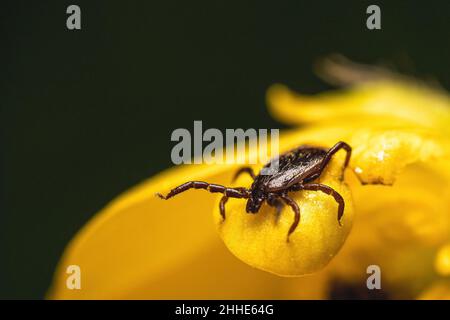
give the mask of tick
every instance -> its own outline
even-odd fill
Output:
[[[351,148],[347,143],[340,141],[328,150],[323,148],[304,145],[278,156],[278,170],[274,173],[267,175],[255,175],[251,167],[244,167],[238,170],[234,176],[233,181],[243,173],[249,174],[254,180],[250,188],[240,187],[233,188],[201,181],[189,181],[173,189],[165,196],[159,193],[156,195],[165,200],[190,189],[204,189],[212,193],[223,193],[219,206],[221,216],[225,221],[225,205],[229,198],[247,199],[246,208],[246,213],[257,214],[265,200],[268,205],[276,208],[278,214],[284,205],[290,206],[295,214],[293,222],[287,234],[287,242],[292,232],[296,229],[300,221],[300,207],[287,193],[304,190],[323,192],[333,197],[338,204],[337,217],[340,226],[345,204],[343,197],[334,189],[326,185],[312,182],[321,175],[335,153],[342,149],[346,151],[346,156],[342,171],[341,179],[342,181],[345,169],[348,165],[351,155]],[[269,169],[271,161],[264,166]]]

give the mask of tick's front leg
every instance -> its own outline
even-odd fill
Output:
[[[342,171],[341,178],[342,181],[344,178],[344,172],[348,165],[351,157],[352,149],[348,144],[342,141],[341,141],[337,143],[331,148],[330,148],[323,162],[322,163],[321,168],[321,172],[329,162],[335,153],[336,153],[343,148],[346,152],[346,156]]]
[[[294,221],[291,226],[288,232],[287,238],[287,242],[289,242],[289,237],[292,232],[296,229],[300,221],[300,209],[298,205],[293,199],[286,195],[281,195],[280,197],[282,198],[285,203],[291,207],[294,212],[295,216],[294,217]]]
[[[281,212],[284,205],[282,201],[280,200],[279,195],[273,194],[269,194],[267,201],[267,203],[271,206],[276,208],[276,214],[278,217]]]
[[[160,193],[155,194],[162,199],[167,200],[181,193],[191,189],[203,189],[208,191],[212,193],[223,193],[225,197],[242,198],[249,198],[249,190],[241,187],[231,188],[220,185],[207,183],[202,181],[190,181],[174,188],[165,196]]]
[[[320,191],[325,193],[334,197],[335,200],[338,204],[338,213],[337,217],[339,225],[341,225],[341,219],[343,215],[345,206],[345,202],[343,198],[337,191],[330,187],[326,185],[316,183],[318,184],[307,184],[302,186],[302,189],[305,190],[316,191]]]

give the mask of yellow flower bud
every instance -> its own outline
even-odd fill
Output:
[[[333,188],[342,195],[345,201],[345,209],[340,226],[337,218],[338,206],[334,198],[319,191],[305,191],[293,192],[289,194],[299,205],[301,213],[301,220],[295,231],[290,235],[288,243],[287,238],[288,231],[294,220],[294,213],[290,206],[285,206],[278,216],[275,208],[265,204],[257,214],[246,213],[245,208],[246,203],[241,199],[230,199],[226,206],[226,218],[224,222],[218,209],[218,203],[214,208],[214,218],[221,237],[230,251],[243,261],[254,267],[283,276],[298,276],[315,272],[326,266],[339,250],[343,244],[351,228],[353,217],[353,206],[350,191],[346,183],[340,180],[343,163],[343,155],[336,155],[320,178],[320,182]],[[251,180],[246,177],[238,180],[236,185],[251,185]]]

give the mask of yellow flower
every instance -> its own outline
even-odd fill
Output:
[[[284,151],[304,143],[328,147],[341,140],[353,146],[352,158],[343,183],[339,178],[344,154],[338,153],[319,180],[342,193],[346,206],[341,228],[336,219],[337,206],[332,197],[316,192],[302,191],[292,195],[301,207],[301,221],[288,244],[285,235],[294,218],[291,210],[285,207],[278,217],[272,208],[265,205],[257,215],[246,215],[244,200],[232,199],[226,205],[227,218],[223,223],[218,208],[219,197],[200,191],[189,191],[167,201],[154,197],[155,192],[165,192],[187,180],[199,180],[228,185],[238,165],[197,165],[170,169],[132,189],[116,199],[89,222],[69,244],[59,264],[48,297],[56,299],[91,298],[184,299],[288,299],[341,297],[346,288],[363,288],[362,296],[366,294],[367,266],[378,265],[381,271],[383,296],[391,298],[450,298],[450,186],[449,141],[450,103],[447,94],[396,79],[377,79],[367,82],[359,82],[347,89],[311,96],[297,95],[279,84],[268,91],[269,108],[274,117],[291,124],[308,125],[281,135],[280,148]],[[81,272],[81,290],[69,290],[66,285],[68,265],[79,265]],[[242,176],[234,185],[249,186],[251,179]]]

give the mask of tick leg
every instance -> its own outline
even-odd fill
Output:
[[[295,230],[299,223],[300,219],[300,209],[298,205],[293,199],[286,195],[282,195],[280,196],[287,205],[291,206],[291,207],[295,214],[294,221],[291,226],[288,232],[287,238],[287,242],[289,242],[289,237],[291,233]]]
[[[219,205],[220,213],[223,219],[223,221],[224,221],[226,217],[225,214],[225,205],[228,200],[228,197],[227,196],[223,196],[220,201]]]
[[[344,149],[346,152],[346,158],[343,167],[341,176],[341,180],[343,180],[344,176],[344,172],[349,163],[351,155],[352,149],[347,143],[341,141],[337,143],[331,148],[330,148],[325,157],[321,165],[319,172],[323,172],[322,171],[329,162],[334,154],[340,150],[340,149]]]
[[[271,206],[276,208],[276,213],[278,217],[279,215],[282,210],[283,206],[283,202],[280,200],[278,195],[274,196],[269,194],[269,196],[267,200],[267,203]]]
[[[345,206],[345,203],[343,198],[337,191],[330,187],[326,185],[320,184],[307,184],[300,187],[304,190],[316,191],[320,191],[325,193],[334,197],[335,200],[338,204],[338,214],[337,218],[340,226],[341,226],[341,219],[343,215]]]
[[[233,182],[243,173],[248,173],[252,178],[253,180],[256,177],[252,168],[250,167],[242,167],[236,172],[232,179],[232,183]]]
[[[161,198],[166,200],[173,197],[178,194],[191,189],[204,189],[212,193],[223,193],[225,196],[235,198],[248,198],[250,193],[246,188],[230,188],[220,185],[214,184],[210,184],[205,182],[199,181],[189,181],[173,189],[165,196],[159,193],[156,194]]]
[[[276,212],[277,216],[279,216],[282,210],[284,205],[283,204],[281,201],[277,200],[276,200],[274,204],[275,208],[276,208]]]

